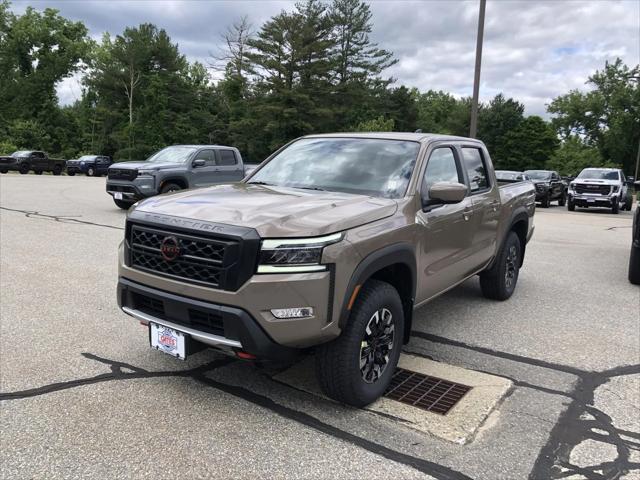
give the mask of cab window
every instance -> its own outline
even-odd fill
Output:
[[[220,150],[219,153],[220,154],[219,163],[220,166],[229,166],[236,165],[237,161],[236,160],[235,154],[233,150]]]
[[[213,150],[201,150],[196,156],[193,160],[205,160],[206,163],[205,166],[215,166],[215,154]]]
[[[434,149],[429,158],[423,179],[422,186],[422,190],[423,194],[428,194],[429,188],[434,184],[440,182],[445,182],[464,183],[452,148],[446,147]]]
[[[466,170],[469,181],[471,193],[477,193],[485,190],[489,188],[489,183],[486,165],[480,150],[479,148],[464,147],[462,150],[465,169]]]

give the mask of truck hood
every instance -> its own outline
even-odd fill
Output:
[[[589,179],[575,179],[570,183],[575,184],[583,184],[602,185],[619,186],[622,182],[619,180],[611,180]]]
[[[395,200],[343,193],[312,191],[282,187],[238,183],[213,186],[207,188],[154,197],[141,202],[135,212],[166,215],[187,219],[255,228],[262,238],[318,236],[338,232],[390,216],[398,209]]]
[[[175,168],[180,166],[183,164],[175,163],[154,163],[142,161],[129,161],[125,162],[121,162],[113,163],[110,167],[119,169],[134,170],[142,169],[149,170],[158,170],[170,168]]]

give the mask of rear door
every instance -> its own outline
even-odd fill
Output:
[[[211,185],[217,182],[218,174],[218,170],[215,150],[211,149],[201,149],[191,161],[191,187],[202,187]],[[205,160],[205,166],[196,167],[192,165],[195,160]]]
[[[38,170],[45,170],[49,169],[48,163],[45,155],[43,152],[35,151],[31,153],[31,168]]]
[[[217,149],[218,156],[219,178],[218,183],[230,183],[242,180],[244,176],[243,168],[236,153],[233,149]]]
[[[489,158],[486,150],[477,145],[468,145],[462,144],[460,148],[465,173],[470,189],[470,196],[473,207],[473,218],[472,222],[473,236],[472,246],[470,252],[470,258],[473,269],[477,269],[489,261],[495,255],[501,210],[500,193],[498,187],[494,180],[494,175],[491,175]]]
[[[473,238],[473,203],[468,195],[461,203],[429,206],[418,211],[416,217],[418,228],[418,268],[417,303],[423,302],[465,279],[470,273],[469,255]],[[451,144],[438,144],[429,154],[420,189],[423,196],[427,199],[430,186],[441,181],[465,183],[459,151]]]

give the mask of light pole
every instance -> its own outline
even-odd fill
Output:
[[[470,137],[475,139],[477,132],[477,125],[478,107],[480,80],[481,64],[483,40],[484,23],[486,4],[486,0],[480,0],[480,5],[477,36],[476,53],[475,66],[474,83],[472,105],[470,123]]]

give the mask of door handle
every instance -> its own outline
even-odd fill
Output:
[[[496,201],[492,202],[489,205],[495,213],[497,211],[499,206],[500,206],[500,203]]]
[[[473,212],[473,209],[468,207],[463,210],[463,217],[465,221],[468,221],[470,218]]]

